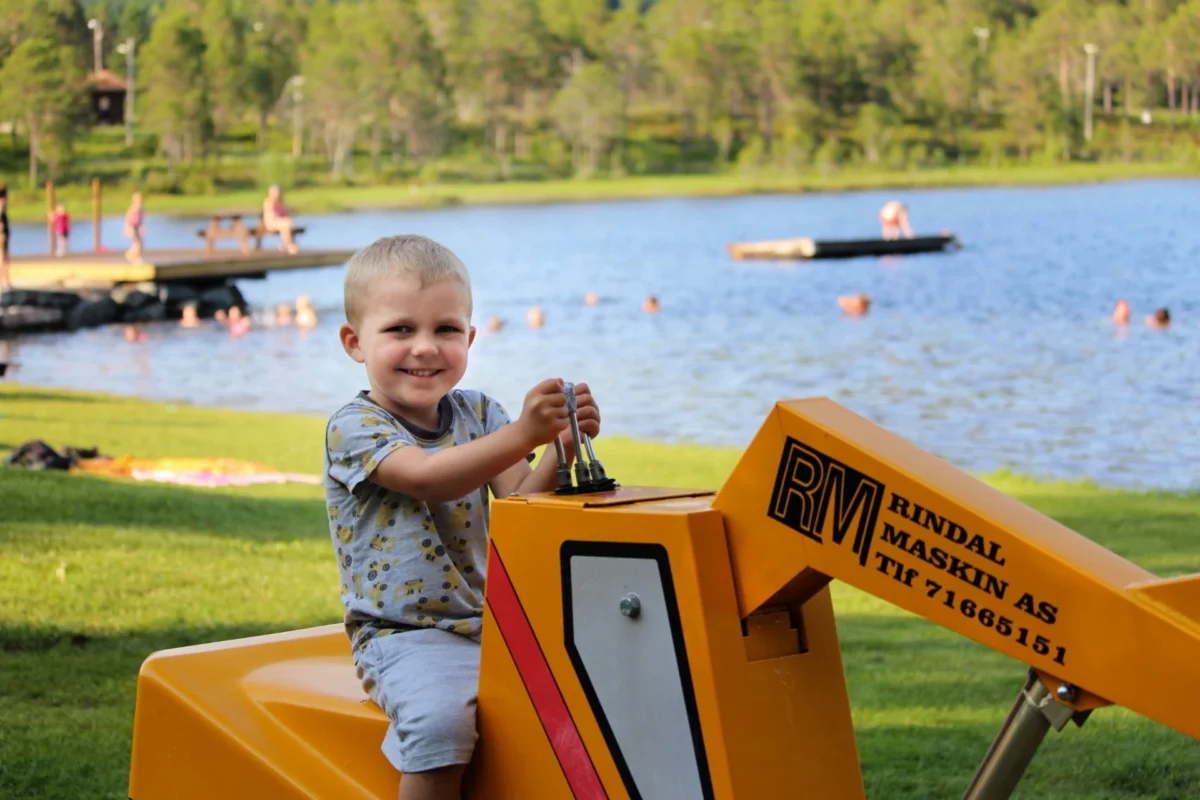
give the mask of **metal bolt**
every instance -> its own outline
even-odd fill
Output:
[[[630,593],[625,595],[621,598],[619,606],[622,614],[632,619],[636,619],[640,616],[641,608],[641,603],[639,598],[636,594]]]
[[[1076,696],[1076,691],[1075,687],[1067,683],[1063,683],[1057,688],[1056,693],[1057,697],[1064,702],[1073,702]]]

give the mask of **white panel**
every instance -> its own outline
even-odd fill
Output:
[[[570,558],[571,592],[574,643],[617,742],[643,800],[699,800],[703,795],[658,565],[654,559],[600,557],[575,555]],[[641,600],[641,615],[634,620],[620,613],[620,598],[632,591]]]

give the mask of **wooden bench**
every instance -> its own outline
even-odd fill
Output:
[[[230,239],[237,240],[242,253],[246,254],[250,252],[250,239],[254,238],[254,250],[261,250],[264,238],[279,235],[276,231],[267,230],[260,218],[249,228],[243,221],[246,215],[241,213],[212,214],[208,227],[196,230],[198,236],[206,240],[205,255],[213,255],[217,240]],[[293,227],[293,236],[298,236],[306,231],[304,227]]]

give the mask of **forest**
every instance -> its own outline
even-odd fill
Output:
[[[0,161],[10,183],[33,186],[47,177],[69,181],[96,174],[162,191],[202,192],[266,182],[294,185],[522,179],[691,173],[785,173],[843,169],[908,170],[961,164],[1008,165],[1081,161],[1200,161],[1200,0],[482,0],[101,0],[6,0],[0,13],[0,120],[4,123]],[[102,76],[121,82],[134,78],[128,137],[122,125],[97,126],[90,94]]]

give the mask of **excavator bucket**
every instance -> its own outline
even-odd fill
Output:
[[[585,798],[589,800],[728,800],[790,794],[834,800],[861,800],[864,794],[828,583],[840,579],[1027,664],[1054,696],[1030,694],[1054,723],[1114,702],[1196,738],[1200,733],[1200,576],[1162,580],[826,399],[778,403],[720,492],[644,488],[506,497],[493,505],[479,695],[479,745],[466,781],[470,800]],[[341,625],[158,652],[145,661],[139,678],[129,796],[133,800],[220,798],[394,798],[401,780],[379,750],[388,723],[359,685]],[[1013,717],[1013,732],[1031,730],[1024,711]],[[1006,762],[992,760],[981,784]]]

